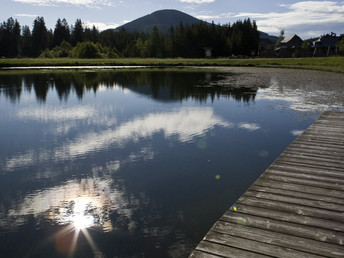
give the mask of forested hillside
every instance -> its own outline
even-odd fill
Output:
[[[71,27],[65,19],[58,19],[55,26],[54,30],[47,28],[43,17],[38,17],[33,22],[32,31],[28,25],[21,26],[17,20],[10,18],[0,24],[0,57],[44,57],[48,58],[61,57],[86,58],[144,57],[176,57],[197,58],[204,57],[204,47],[211,48],[214,57],[225,57],[233,55],[249,55],[257,50],[259,41],[259,33],[256,24],[249,19],[222,26],[203,22],[185,26],[182,22],[176,27],[171,26],[167,32],[161,32],[156,25],[151,32],[129,32],[124,29],[114,30],[109,30],[101,32],[95,27],[91,28],[85,27],[79,18]]]

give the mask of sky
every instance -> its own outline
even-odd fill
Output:
[[[231,24],[238,20],[249,18],[256,21],[259,30],[277,36],[284,30],[285,36],[296,34],[305,39],[333,32],[338,34],[344,34],[344,0],[336,1],[332,0],[326,1],[300,1],[290,0],[284,1],[270,0],[155,0],[40,0],[1,0],[0,23],[11,17],[18,20],[21,25],[28,25],[32,28],[33,21],[38,16],[43,16],[49,29],[54,29],[58,18],[67,20],[69,25],[73,25],[77,19],[81,19],[85,26],[91,27],[95,25],[99,30],[114,28],[133,20],[161,9],[175,9],[184,12],[202,20],[219,24]]]

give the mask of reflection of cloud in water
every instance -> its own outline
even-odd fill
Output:
[[[297,136],[301,135],[304,131],[305,130],[292,130],[291,133],[292,135]]]
[[[17,112],[17,117],[24,120],[26,119],[33,120],[46,123],[49,122],[53,124],[51,130],[54,134],[59,135],[65,135],[73,129],[79,126],[78,122],[84,121],[89,124],[89,123],[93,123],[97,125],[111,126],[116,125],[117,121],[114,117],[110,117],[106,114],[113,112],[113,107],[106,107],[99,111],[93,107],[87,106],[75,106],[67,107],[69,106],[62,107],[44,106],[42,107],[38,107],[32,108],[28,107],[21,109]]]
[[[113,225],[109,217],[109,212],[115,212],[130,221],[133,212],[128,203],[128,199],[124,195],[123,187],[113,187],[113,183],[111,179],[106,180],[94,177],[96,178],[91,178],[83,179],[79,182],[75,180],[70,181],[63,185],[46,189],[29,194],[17,205],[8,211],[7,216],[1,216],[0,225],[4,227],[16,227],[25,222],[26,219],[29,219],[28,215],[32,215],[39,220],[42,216],[46,219],[50,220],[58,224],[63,225],[79,223],[83,221],[87,221],[89,227],[100,227],[104,232],[112,231],[116,225]],[[12,221],[11,225],[7,224],[8,219]]]
[[[91,107],[84,106],[66,107],[51,107],[47,107],[33,108],[24,108],[18,111],[17,116],[22,119],[29,119],[41,121],[56,121],[56,122],[68,120],[85,119],[92,117],[95,113],[95,109]]]
[[[168,138],[176,136],[180,142],[186,142],[191,141],[194,137],[203,135],[204,134],[215,126],[220,126],[227,127],[234,126],[229,123],[223,121],[215,115],[213,109],[209,108],[184,108],[173,112],[150,114],[144,117],[135,119],[126,123],[122,124],[112,131],[111,129],[98,133],[91,133],[80,137],[74,141],[64,146],[56,153],[56,157],[61,159],[83,155],[89,152],[103,149],[108,147],[113,144],[122,145],[129,141],[135,142],[142,138],[147,138],[151,137],[156,133],[163,132],[165,137]]]
[[[82,156],[94,151],[100,151],[110,147],[112,145],[123,146],[130,141],[135,142],[145,138],[151,138],[154,134],[163,133],[166,138],[174,138],[181,142],[190,142],[195,138],[205,134],[216,126],[231,128],[236,127],[235,123],[225,121],[219,117],[215,115],[212,108],[192,108],[182,108],[172,112],[150,114],[146,116],[137,118],[131,121],[122,124],[113,129],[109,129],[96,133],[91,133],[83,135],[52,150],[48,150],[40,149],[36,151],[30,150],[25,153],[21,153],[13,156],[5,162],[4,170],[9,171],[19,168],[29,166],[40,163],[53,161],[57,162]],[[138,158],[153,159],[155,154],[153,150],[149,148],[143,148],[138,154],[132,153],[128,159],[134,161]],[[260,129],[261,125],[254,123],[242,122],[237,124],[237,127],[252,132]],[[54,116],[59,117],[60,115]]]
[[[260,89],[255,100],[285,101],[285,104],[282,103],[278,105],[283,108],[285,106],[297,111],[323,111],[337,109],[344,110],[344,91],[342,87],[344,85],[338,85],[338,78],[329,77],[327,82],[320,78],[322,74],[321,72],[317,75],[309,71],[303,76],[294,75],[294,77],[291,77],[295,71],[288,71],[283,74],[276,74],[271,76],[269,88]]]
[[[249,131],[255,131],[260,129],[261,128],[260,125],[259,125],[255,123],[239,123],[238,126],[240,128],[245,129]]]
[[[83,230],[84,236],[87,232],[87,228],[96,229],[106,232],[112,232],[116,233],[112,237],[116,238],[123,234],[134,244],[136,243],[136,237],[143,237],[149,241],[149,245],[158,248],[166,243],[165,241],[168,237],[174,239],[169,249],[175,250],[174,246],[184,250],[188,250],[190,244],[183,231],[174,223],[160,223],[162,216],[168,217],[166,221],[175,221],[182,224],[184,220],[184,215],[182,211],[178,210],[167,215],[161,212],[161,203],[153,201],[143,192],[134,193],[127,190],[123,181],[112,179],[111,173],[112,169],[118,169],[118,161],[112,161],[104,166],[98,166],[93,168],[93,177],[86,178],[79,180],[72,180],[60,185],[27,193],[22,199],[12,201],[9,208],[0,207],[0,227],[10,231],[19,229],[23,225],[30,223],[34,220],[38,227],[47,222],[52,225],[59,225],[64,226],[62,231],[68,231],[72,229],[76,231]],[[95,247],[99,243],[91,241]]]

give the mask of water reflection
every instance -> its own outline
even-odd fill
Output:
[[[0,85],[0,142],[0,250],[5,250],[13,257],[37,256],[54,257],[68,256],[83,257],[186,257],[214,222],[247,188],[297,135],[301,134],[314,120],[316,115],[305,121],[297,117],[307,112],[296,112],[293,108],[294,98],[287,98],[292,94],[301,98],[302,92],[308,92],[302,86],[310,77],[305,75],[299,82],[301,86],[300,90],[284,83],[279,70],[274,74],[258,69],[248,70],[232,69],[236,73],[182,72],[141,72],[52,72],[9,75],[1,75]],[[20,249],[12,248],[20,242],[24,247]],[[286,76],[292,77],[292,73],[288,71]],[[323,91],[316,91],[322,97]],[[333,89],[335,95],[340,91]]]
[[[8,210],[7,219],[13,221],[9,226],[5,220],[0,220],[1,226],[15,228],[25,223],[31,218],[27,215],[33,215],[36,219],[37,223],[40,223],[41,219],[47,219],[60,225],[72,225],[74,228],[79,229],[94,227],[101,228],[103,232],[108,232],[112,231],[114,227],[109,217],[110,211],[121,214],[131,222],[132,210],[128,208],[128,204],[123,192],[122,187],[113,187],[113,182],[111,178],[106,180],[97,177],[73,180],[58,186],[33,192],[28,195],[22,200],[15,204]]]
[[[256,100],[266,100],[273,101],[274,105],[271,108],[285,109],[290,108],[294,110],[303,112],[310,111],[322,112],[328,110],[333,110],[344,111],[344,84],[343,75],[339,74],[313,71],[293,70],[273,69],[269,70],[263,69],[261,70],[251,70],[252,75],[264,78],[269,87],[260,89]]]
[[[61,146],[57,146],[54,150],[48,149],[30,150],[23,154],[15,155],[7,160],[5,164],[5,170],[10,171],[15,169],[49,161],[59,162],[83,156],[91,152],[95,152],[105,150],[111,146],[124,148],[128,142],[138,142],[143,139],[151,139],[155,134],[162,133],[166,139],[173,138],[177,140],[181,143],[191,141],[196,137],[202,136],[216,126],[227,127],[234,127],[233,123],[227,122],[214,114],[214,109],[207,107],[186,107],[177,109],[171,112],[149,114],[143,117],[138,117],[133,120],[114,126],[114,129],[107,129],[103,131],[94,132],[90,132],[86,134],[80,134],[72,140],[65,143]],[[72,108],[67,112],[56,111],[49,112],[38,109],[31,110],[19,111],[18,116],[22,119],[31,119],[43,122],[47,120],[53,120],[59,124],[59,119],[73,118],[76,119],[87,118],[92,113],[93,109],[88,113],[87,108]],[[246,124],[245,129],[252,130],[258,129],[257,125],[252,125]],[[74,113],[71,111],[78,110]],[[57,127],[57,131],[61,130]]]
[[[247,102],[254,100],[257,88],[246,87],[242,88],[236,86],[236,80],[229,80],[230,76],[219,73],[190,72],[148,71],[141,72],[137,71],[124,72],[116,71],[107,71],[99,72],[85,71],[81,72],[73,71],[62,71],[55,73],[47,71],[43,73],[36,72],[15,74],[5,74],[1,75],[0,90],[0,95],[2,94],[13,102],[19,101],[23,90],[29,92],[34,91],[37,99],[41,102],[46,102],[48,93],[55,90],[60,100],[68,100],[70,93],[75,93],[81,100],[85,93],[89,91],[97,92],[103,88],[109,88],[120,87],[152,98],[161,101],[178,101],[190,98],[200,101],[205,101],[209,98],[213,101],[216,97],[223,96],[232,97],[240,101],[242,100]]]
[[[124,146],[126,142],[137,142],[143,138],[151,138],[155,134],[161,132],[164,136],[167,139],[175,136],[181,142],[186,142],[190,141],[195,137],[202,135],[216,126],[220,126],[227,127],[231,125],[215,115],[211,108],[183,108],[173,112],[163,113],[156,113],[150,114],[142,118],[137,118],[119,126],[114,130],[109,130],[99,133],[94,133],[83,135],[68,145],[62,147],[61,151],[56,153],[56,157],[64,159],[66,154],[68,159],[69,158],[83,155],[89,152],[104,149],[111,145]]]

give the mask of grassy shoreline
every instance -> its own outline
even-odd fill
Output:
[[[247,67],[289,68],[326,71],[340,73],[344,73],[344,57],[323,57],[321,58],[265,58],[243,59],[230,59],[226,58],[210,59],[197,59],[175,58],[158,59],[154,58],[128,58],[106,59],[75,59],[67,58],[45,59],[24,58],[0,59],[0,69],[16,68],[23,67],[42,67],[51,66],[55,67],[68,66],[139,66],[165,67],[186,66],[197,66],[202,67],[206,66]]]

